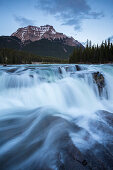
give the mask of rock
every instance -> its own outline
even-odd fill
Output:
[[[60,67],[59,66],[58,70],[61,75],[62,73],[62,71]]]
[[[103,88],[105,87],[105,80],[103,75],[99,72],[95,72],[94,74],[93,72],[93,78],[98,87],[99,93],[100,97],[101,96]]]
[[[3,65],[4,67],[8,65],[6,64]]]
[[[80,71],[81,69],[79,65],[75,65],[77,71]]]
[[[14,132],[11,128],[5,130],[1,131],[0,136],[2,140],[0,140],[0,146],[11,139],[12,139],[21,135],[19,134],[23,134],[24,130],[29,128],[34,120],[35,122],[38,115],[40,118],[40,122],[36,123],[30,134],[25,138],[24,142],[16,147],[10,152],[5,153],[5,156],[0,157],[0,166],[1,170],[6,169],[7,166],[10,169],[18,169],[19,166],[23,167],[20,169],[27,169],[36,170],[34,169],[43,170],[51,170],[55,169],[62,170],[106,170],[112,170],[113,164],[113,159],[111,151],[111,144],[106,149],[105,143],[100,143],[96,140],[84,129],[75,124],[76,123],[65,119],[59,116],[47,115],[51,110],[41,108],[39,109],[35,109],[29,112],[30,115],[26,119],[22,117],[10,118],[9,121],[0,119],[0,127],[5,127],[7,122],[7,127],[12,127],[12,123],[18,126]],[[76,140],[73,141],[70,135],[71,132],[75,134],[75,139],[82,139],[82,148],[78,146]],[[29,165],[22,166],[24,161],[29,160],[29,156],[31,159],[33,154],[33,161],[29,162]],[[96,128],[96,125],[91,122],[92,129]],[[37,141],[36,140],[40,134],[44,134]],[[90,140],[93,140],[93,145],[90,145]],[[86,148],[86,143],[90,146],[91,147]],[[52,113],[59,113],[52,110]],[[34,155],[37,151],[37,155],[35,158]],[[31,141],[35,141],[32,145]],[[19,154],[16,157],[15,154],[17,153]],[[98,132],[96,129],[96,133]]]
[[[5,72],[13,73],[18,70],[16,69],[18,68],[13,68],[8,70]]]
[[[82,163],[83,166],[86,166],[87,165],[87,161],[85,160],[83,160]]]
[[[29,75],[29,77],[34,78],[34,76],[33,75]]]
[[[69,67],[67,67],[69,66],[65,67],[66,72],[70,71],[69,70]]]
[[[113,113],[110,113],[110,112],[103,110],[101,110],[96,113],[96,114],[102,118],[108,125],[109,123],[109,127],[110,125],[113,129]]]
[[[78,47],[82,46],[80,47],[84,48],[81,43],[80,43],[72,37],[69,37],[62,33],[57,32],[53,27],[54,26],[49,25],[39,26],[41,27],[34,26],[28,25],[30,26],[20,28],[10,36],[14,37],[12,36],[14,36],[21,40],[24,43],[29,43],[31,41],[33,42],[38,41],[42,39],[55,40],[56,38],[56,40],[60,39],[62,40],[64,45],[66,45],[76,47],[76,46]]]

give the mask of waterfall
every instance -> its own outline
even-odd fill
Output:
[[[113,65],[87,65],[52,64],[48,65],[10,65],[6,67],[0,66],[0,149],[0,169],[21,169],[46,169],[59,169],[63,166],[68,169],[73,169],[78,160],[79,168],[83,169],[82,166],[87,166],[87,168],[92,168],[97,161],[97,168],[101,169],[105,168],[112,169],[112,164],[113,145],[112,141],[113,129],[113,119],[112,115],[113,111]],[[71,164],[72,162],[71,158],[76,152],[78,156],[75,160],[75,164]],[[102,162],[98,162],[100,158]],[[87,165],[84,165],[85,160]],[[90,163],[88,165],[88,159]]]

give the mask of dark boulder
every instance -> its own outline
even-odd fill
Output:
[[[79,65],[75,65],[77,71],[80,71],[81,69]]]
[[[67,65],[65,68],[66,72],[70,71],[69,70],[69,67]]]
[[[3,64],[3,67],[6,67],[7,65],[8,64]]]
[[[100,97],[101,96],[103,89],[105,86],[105,80],[103,75],[99,72],[95,72],[94,74],[93,72],[93,78],[95,82],[97,85],[99,92]]]
[[[29,77],[34,78],[34,76],[33,75],[29,75]]]
[[[62,70],[60,66],[58,69],[58,71],[61,75],[62,74]]]

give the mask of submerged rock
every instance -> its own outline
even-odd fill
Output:
[[[107,112],[109,111],[101,110],[96,113],[96,114],[102,118],[107,124],[113,128],[113,113]]]
[[[34,78],[34,76],[33,75],[29,75],[29,77]]]
[[[17,68],[13,68],[5,71],[8,73],[13,73],[17,71],[19,69]]]

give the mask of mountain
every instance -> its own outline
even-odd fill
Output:
[[[28,41],[29,40],[33,42],[36,41],[40,40],[44,38],[51,40],[51,39],[53,40],[59,38],[59,39],[66,38],[66,36],[62,33],[57,33],[53,27],[54,26],[47,25],[38,27],[34,26],[29,26],[22,28],[20,28],[10,36],[15,36],[19,38],[19,40],[20,38],[22,42]]]
[[[52,27],[54,26],[46,25],[44,26],[37,27],[35,26],[29,26],[22,28],[20,28],[10,36],[1,36],[0,39],[0,48],[10,48],[27,52],[37,55],[42,56],[49,56],[61,58],[68,58],[69,56],[72,52],[74,48],[78,48],[80,47],[84,48],[81,43],[80,43],[72,37],[69,37],[62,33],[56,32],[56,30]]]
[[[42,39],[46,39],[51,40],[60,39],[58,40],[62,39],[64,44],[71,46],[80,46],[80,43],[72,37],[69,37],[62,33],[56,32],[56,30],[52,27],[54,26],[47,25],[38,27],[34,26],[29,26],[22,28],[20,28],[10,36],[14,36],[18,38],[24,43],[27,41],[31,41],[33,42],[38,41]]]
[[[22,44],[21,40],[16,37],[8,36],[0,36],[0,48],[12,48],[18,50],[20,50],[22,45]]]

